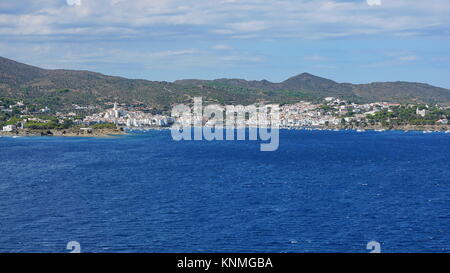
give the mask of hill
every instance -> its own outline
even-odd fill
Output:
[[[133,104],[142,104],[160,109],[167,108],[176,103],[184,103],[191,102],[193,97],[202,96],[206,102],[225,104],[248,104],[256,102],[291,103],[301,100],[317,100],[329,96],[339,97],[359,102],[381,101],[404,102],[435,103],[450,104],[450,90],[444,89],[421,83],[397,82],[376,83],[356,85],[347,83],[338,83],[331,80],[304,73],[280,83],[273,83],[265,80],[259,81],[248,81],[240,79],[196,80],[181,80],[174,83],[143,80],[134,80],[87,71],[61,70],[48,70],[20,63],[0,57],[0,97],[20,99],[41,105],[47,105],[57,109],[70,108],[72,104],[85,105],[97,105],[102,106],[106,102],[116,101]]]
[[[226,85],[243,88],[264,90],[269,91],[280,91],[284,90],[288,94],[293,91],[301,92],[305,95],[322,98],[325,97],[338,97],[347,99],[358,102],[369,102],[382,101],[402,103],[411,103],[450,104],[450,90],[429,85],[424,83],[402,82],[387,82],[363,84],[338,83],[334,81],[312,75],[307,73],[304,73],[288,79],[280,83],[273,83],[265,80],[261,81],[247,81],[240,79],[219,79],[212,81],[186,80],[174,82],[177,84],[186,85],[197,85],[201,84],[220,85]]]

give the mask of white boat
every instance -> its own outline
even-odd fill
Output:
[[[433,133],[433,131],[423,131],[424,135],[425,134]]]
[[[358,129],[357,132],[362,133],[362,132],[366,132],[366,130],[362,129]]]

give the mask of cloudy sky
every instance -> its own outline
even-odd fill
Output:
[[[169,81],[187,78],[211,79],[225,77],[278,81],[303,72],[307,72],[339,81],[356,83],[401,80],[425,82],[450,89],[450,0],[273,0],[20,0],[0,0],[0,56],[47,68],[83,69],[132,78]]]

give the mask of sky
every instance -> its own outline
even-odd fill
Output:
[[[225,78],[238,78],[279,82],[298,74],[305,72],[332,79],[339,82],[364,83],[383,81],[406,81],[423,82],[450,89],[450,1],[446,0],[269,0],[20,0],[0,0],[0,56],[49,69],[66,69],[89,70],[111,75],[160,81],[196,78],[206,79]]]

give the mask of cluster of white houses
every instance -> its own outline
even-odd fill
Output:
[[[316,104],[303,101],[295,104],[285,105],[279,107],[279,126],[282,128],[315,127],[332,126],[338,125],[343,122],[360,121],[366,120],[368,115],[372,115],[379,111],[386,110],[391,111],[392,107],[400,106],[398,104],[383,102],[363,104],[350,103],[338,98],[329,97],[325,99],[323,104]],[[94,114],[86,117],[82,120],[74,111],[67,114],[55,113],[59,123],[64,123],[65,120],[72,120],[73,124],[90,126],[94,124],[113,123],[117,125],[130,128],[135,127],[169,127],[175,122],[174,118],[162,115],[148,113],[146,109],[136,108],[118,107],[117,103],[114,103],[114,107],[103,112]],[[22,121],[18,123],[4,126],[0,129],[6,132],[12,132],[23,128],[25,123],[29,121],[44,123],[49,122],[29,115],[21,115]],[[249,115],[242,124],[236,124],[236,126],[254,126],[259,124],[257,115]],[[8,112],[15,108],[26,109],[26,105],[22,102],[18,102],[14,105],[0,106],[0,111]],[[426,109],[417,107],[416,115],[424,117],[430,112]],[[191,124],[191,118],[181,117],[176,120],[182,124]],[[448,124],[448,118],[443,118],[437,121],[438,124]],[[44,113],[50,110],[46,107],[38,112]],[[203,117],[202,124],[207,124],[208,120]],[[75,109],[85,108],[75,105],[74,104]],[[86,107],[92,110],[95,107]],[[270,104],[266,107],[270,108]]]
[[[117,104],[114,104],[114,107],[101,113],[94,114],[85,118],[82,122],[87,125],[106,123],[112,123],[116,124],[120,126],[133,127],[165,127],[170,126],[173,122],[173,118],[161,115],[154,115],[149,113],[145,113],[141,111],[128,111],[123,108],[117,106]]]
[[[384,102],[361,104],[349,103],[341,99],[329,97],[325,99],[325,104],[316,104],[309,102],[302,101],[296,104],[284,105],[279,108],[279,127],[284,128],[336,126],[343,122],[360,121],[366,120],[367,116],[383,110],[388,110],[393,107],[400,106],[399,104]],[[87,125],[102,123],[114,123],[121,126],[132,127],[166,127],[171,125],[175,122],[174,118],[162,115],[155,115],[139,111],[129,111],[114,104],[113,108],[100,113],[89,116],[84,119],[83,123]],[[256,115],[249,115],[244,122],[244,124],[235,124],[238,126],[253,126],[258,125],[258,120]],[[191,124],[192,121],[190,117],[186,120],[183,120],[187,117],[180,117],[176,119],[182,124]],[[423,110],[417,109],[417,115],[424,116],[427,114],[427,110]],[[203,124],[207,124],[208,120],[203,118]],[[446,121],[438,121],[443,123]]]
[[[321,105],[313,104],[309,102],[301,102],[291,105],[286,105],[281,107],[280,119],[281,127],[311,127],[322,126],[327,124],[331,124],[336,125],[340,123],[340,119],[332,115],[332,113],[321,111],[319,109]]]
[[[347,101],[337,98],[329,97],[325,99],[325,104],[314,104],[310,102],[300,102],[295,104],[282,106],[280,116],[282,127],[316,127],[334,125],[339,125],[344,119],[346,122],[355,121],[361,121],[365,120],[367,116],[391,107],[400,106],[397,104],[382,102],[363,104],[348,103]],[[351,112],[352,116],[346,116]]]

